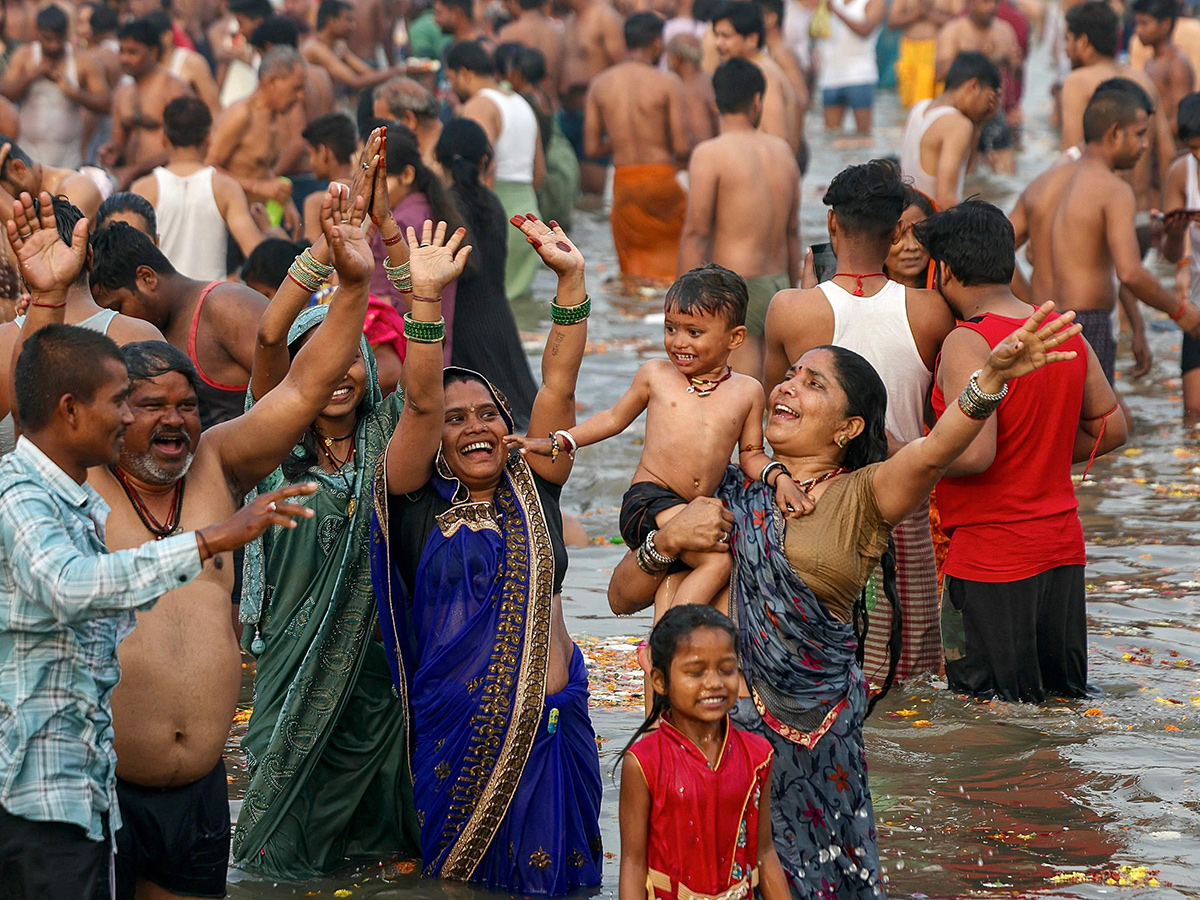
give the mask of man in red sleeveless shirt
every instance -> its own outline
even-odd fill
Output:
[[[950,689],[1013,701],[1041,702],[1047,695],[1078,697],[1087,694],[1087,672],[1084,572],[1085,548],[1070,467],[1123,445],[1127,425],[1094,351],[1080,335],[1062,346],[1080,355],[1050,372],[1041,370],[1012,382],[1000,406],[971,446],[952,465],[936,489],[943,526],[950,538],[942,605],[942,632]],[[962,323],[947,337],[936,369],[932,403],[939,417],[946,409],[946,397],[957,397],[997,344],[1029,316],[1031,308],[1008,289],[1015,265],[1013,229],[1000,209],[982,201],[968,201],[919,223],[913,230],[935,261],[938,286]]]

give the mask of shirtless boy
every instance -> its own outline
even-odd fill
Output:
[[[302,99],[305,80],[305,63],[296,50],[286,46],[276,46],[264,56],[259,71],[259,84],[252,95],[228,108],[216,123],[206,162],[227,173],[240,183],[252,203],[272,200],[288,207],[283,220],[290,231],[299,225],[299,214],[290,202],[292,188],[289,182],[278,177],[275,168],[278,162],[280,141],[279,129],[282,116]]]
[[[963,184],[979,126],[991,119],[999,107],[1001,76],[999,69],[981,52],[964,52],[957,56],[945,77],[945,89],[940,97],[916,103],[910,112],[902,142],[900,162],[903,173],[918,189],[934,199],[943,210],[962,200]]]
[[[746,316],[747,338],[731,355],[730,363],[736,371],[762,380],[763,335],[768,307],[775,293],[798,284],[800,263],[799,213],[800,201],[800,172],[789,146],[780,138],[758,130],[765,80],[760,69],[748,60],[733,58],[721,64],[712,77],[720,118],[720,135],[694,149],[689,167],[688,213],[680,246],[679,267],[682,272],[711,261],[738,272],[746,279],[749,298]]]
[[[645,410],[647,414],[644,448],[632,484],[623,499],[620,516],[621,532],[628,547],[640,547],[648,534],[680,512],[687,503],[699,496],[713,496],[722,479],[734,450],[738,450],[740,466],[749,478],[760,478],[770,461],[763,451],[764,392],[756,380],[733,372],[728,363],[730,353],[745,340],[746,285],[740,275],[712,263],[683,274],[666,294],[664,343],[669,359],[643,363],[630,388],[616,404],[572,428],[545,439],[506,436],[508,447],[554,457],[620,434]],[[683,579],[672,603],[715,604],[728,584],[731,560],[723,553],[687,553],[679,559],[693,570]],[[800,509],[803,502],[799,490],[776,465],[771,472],[780,472],[770,483],[782,508]],[[656,621],[666,609],[655,608]]]
[[[100,152],[100,161],[117,175],[118,190],[125,190],[135,178],[166,162],[167,156],[163,149],[162,122],[163,110],[172,99],[191,94],[189,87],[160,66],[161,48],[156,28],[143,20],[135,20],[123,26],[119,32],[121,68],[132,80],[118,88],[113,100],[111,141]]]
[[[1177,115],[1178,105],[1181,99],[1192,92],[1195,86],[1196,76],[1188,57],[1174,42],[1173,37],[1179,13],[1179,0],[1135,0],[1132,7],[1134,14],[1137,38],[1147,47],[1153,50],[1153,55],[1146,63],[1144,71],[1153,80],[1159,96],[1158,111],[1166,117],[1178,145]]]
[[[1116,350],[1111,317],[1118,298],[1114,277],[1138,299],[1166,313],[1193,337],[1200,336],[1200,311],[1188,301],[1181,303],[1142,263],[1134,221],[1137,203],[1132,189],[1116,172],[1131,169],[1146,150],[1151,104],[1146,93],[1126,79],[1116,79],[1098,86],[1083,115],[1085,144],[1080,160],[1054,167],[1035,180],[1021,196],[1011,216],[1017,246],[1031,239],[1033,303],[1054,296],[1062,309],[1074,310],[1085,337],[1096,353],[1109,381],[1113,382]]]

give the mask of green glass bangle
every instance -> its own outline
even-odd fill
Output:
[[[324,282],[308,271],[303,267],[299,265],[299,259],[289,268],[288,274],[292,279],[304,289],[314,292],[320,290]]]
[[[573,325],[585,320],[590,316],[591,305],[590,296],[585,295],[585,301],[575,306],[561,306],[554,302],[551,303],[551,316],[554,323],[560,325]]]
[[[405,313],[404,318],[404,334],[407,339],[419,343],[439,343],[445,339],[445,319],[441,318],[435,322],[424,322],[413,319],[411,313]]]
[[[333,273],[335,267],[330,264],[325,264],[318,262],[312,254],[310,249],[306,248],[301,255],[299,259],[303,265],[311,266],[313,270],[314,274],[326,278]]]

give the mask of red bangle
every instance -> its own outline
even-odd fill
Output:
[[[1188,301],[1184,300],[1181,304],[1178,312],[1170,316],[1170,320],[1177,322],[1182,318],[1186,311],[1188,306]]]
[[[54,304],[47,303],[31,302],[30,306],[52,309],[57,309],[65,307],[68,302],[64,300],[63,302]]]
[[[431,298],[417,295],[413,293],[411,298],[415,301],[434,303],[440,303],[442,298],[440,296]]]
[[[403,238],[403,234],[398,231],[396,235],[392,239],[382,238],[384,244],[388,246],[394,245],[400,242]]]

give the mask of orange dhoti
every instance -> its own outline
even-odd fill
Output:
[[[676,277],[679,242],[686,214],[687,195],[676,179],[676,168],[668,164],[619,166],[614,169],[613,200],[610,221],[615,245],[622,274],[629,277],[649,279],[669,283]]]

